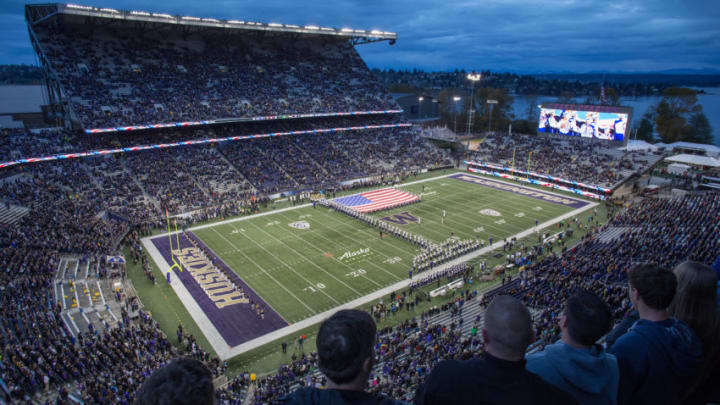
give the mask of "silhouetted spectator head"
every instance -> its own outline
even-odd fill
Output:
[[[215,403],[215,393],[212,374],[203,363],[197,360],[186,358],[181,358],[174,361],[152,373],[145,381],[137,393],[135,403],[137,405],[203,405],[207,404],[211,405]]]
[[[374,320],[367,312],[356,310],[340,310],[322,323],[318,332],[317,341],[319,368],[331,381],[338,385],[361,382],[365,384],[374,360],[374,346],[376,339],[376,326]]]
[[[531,316],[528,310],[520,300],[506,295],[502,295],[495,298],[489,305],[485,314],[484,328],[482,332],[486,347],[491,354],[502,359],[514,361],[523,359],[527,348],[534,339]]]
[[[580,290],[568,299],[563,313],[560,318],[560,324],[561,330],[565,331],[571,340],[579,345],[590,346],[594,344],[610,330],[612,319],[612,312],[606,303],[599,297],[595,294],[585,290]]]
[[[638,300],[642,300],[645,305],[651,309],[658,311],[666,310],[670,306],[676,293],[677,283],[676,277],[672,272],[654,264],[644,264],[636,267],[629,271],[628,277],[630,289],[630,298],[637,309],[638,307]]]
[[[709,266],[693,261],[685,261],[675,267],[673,271],[677,278],[677,293],[669,309],[671,315],[684,322],[697,334],[706,349],[710,343],[716,348],[720,343],[716,339],[720,325],[720,317],[716,306],[717,298],[717,278],[714,272]]]

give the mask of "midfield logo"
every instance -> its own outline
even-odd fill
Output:
[[[310,228],[310,224],[306,221],[298,221],[290,223],[289,222],[288,226],[298,229],[308,229]]]
[[[491,209],[482,209],[484,210],[480,210],[479,213],[485,215],[497,217],[501,216],[501,212],[500,214],[498,211]]]
[[[399,225],[405,225],[409,223],[418,222],[418,219],[408,212],[401,212],[403,213],[396,214],[389,216],[383,217],[382,220],[393,223]]]
[[[339,257],[339,260],[344,260],[352,258],[357,256],[369,254],[371,249],[367,248],[362,248],[354,252],[346,251],[343,255]]]

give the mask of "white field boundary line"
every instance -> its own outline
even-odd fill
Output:
[[[197,226],[186,229],[192,231],[203,229],[235,222],[248,220],[273,214],[312,206],[311,202],[304,204],[279,209],[243,217],[233,218],[226,220]],[[396,187],[402,187],[448,177],[457,174],[465,174],[465,172],[460,171],[451,173],[430,178],[397,185]],[[154,238],[160,236],[164,236],[173,235],[181,231],[172,231],[153,235],[145,238]],[[366,193],[387,187],[382,187],[377,189],[365,191]]]
[[[299,273],[291,266],[284,261],[279,258],[279,257],[263,247],[259,245],[258,246],[270,256],[276,259],[283,266],[290,270],[293,273],[310,285],[315,285],[309,279]],[[298,301],[305,305],[310,311],[316,312],[309,307],[301,300],[293,294],[280,282],[276,281],[276,283],[282,287]],[[233,247],[237,246],[231,242],[224,236],[215,229],[213,231],[219,236],[229,243]],[[335,298],[323,291],[321,291],[324,295],[334,302],[340,304]],[[248,259],[252,261],[259,269],[265,269],[253,261],[249,255],[245,255]],[[243,237],[248,239],[252,241],[251,238],[243,234]],[[261,228],[253,224],[255,226],[259,229]],[[265,301],[264,297],[262,301]],[[236,229],[233,227],[234,231]]]
[[[404,187],[416,184],[419,184],[453,176],[459,174],[467,175],[483,179],[489,179],[497,182],[522,188],[533,191],[538,191],[550,194],[556,196],[570,199],[591,204],[598,204],[591,201],[577,198],[547,190],[533,188],[492,178],[488,178],[476,175],[469,172],[459,170],[455,172],[429,178],[396,185],[395,187]],[[224,221],[210,223],[189,228],[187,230],[193,231],[236,222],[254,219],[255,218],[312,206],[311,202],[299,205],[284,208],[247,216],[229,219]],[[160,236],[164,236],[173,235],[182,231],[171,231],[150,236],[145,238],[152,238]],[[387,187],[379,187],[381,188],[365,191],[369,192],[381,189]]]
[[[230,357],[225,354],[229,352],[229,347],[227,343],[221,335],[178,277],[173,274],[171,276],[171,287],[185,307],[199,328],[203,333],[217,354],[222,359],[226,359]],[[150,236],[140,240],[146,250],[157,265],[160,276],[159,282],[166,282],[166,273],[170,271],[170,267],[163,256],[150,240]]]
[[[391,292],[400,290],[409,286],[411,280],[406,279],[367,295],[345,303],[329,310],[317,314],[298,322],[266,334],[234,347],[229,347],[193,298],[178,279],[171,284],[188,311],[205,335],[217,354],[222,360],[226,360],[275,340],[300,331],[327,318],[338,310],[358,307],[386,296]],[[585,206],[574,210],[508,237],[520,239],[532,234],[538,229],[548,227],[600,205],[598,203],[581,200],[589,204]],[[499,241],[493,244],[467,254],[419,275],[424,277],[441,272],[450,267],[480,256],[495,249],[502,247],[503,241]],[[155,262],[163,276],[169,269],[169,265],[149,239],[156,237],[146,237],[141,240]]]
[[[339,260],[338,260],[334,255],[331,259],[335,262],[350,269],[351,272],[357,270],[353,268],[347,264]],[[335,245],[339,245],[344,248],[340,243],[336,242],[324,237],[319,234],[314,234],[315,236],[323,239]],[[380,288],[383,286],[372,279],[364,275],[363,274],[362,278],[370,282]],[[322,249],[320,249],[316,246],[311,243],[307,245],[323,254]],[[296,239],[301,239],[302,241],[302,236],[292,233],[290,234]],[[392,273],[390,273],[378,266],[379,269],[386,272],[387,274],[392,275]],[[305,260],[309,260],[309,258],[303,254],[301,254]],[[393,275],[396,279],[400,280],[399,276]],[[313,235],[311,230],[307,234]]]

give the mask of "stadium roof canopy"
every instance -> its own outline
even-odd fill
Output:
[[[205,31],[209,28],[216,28],[226,30],[239,30],[285,33],[308,34],[351,39],[354,43],[358,44],[388,40],[392,45],[397,38],[397,34],[393,32],[344,28],[333,28],[310,25],[300,26],[291,24],[269,23],[264,23],[252,21],[230,20],[173,15],[162,13],[152,13],[138,10],[128,11],[72,4],[51,3],[49,4],[34,4],[25,6],[26,21],[33,25],[40,24],[57,16],[77,17],[80,22],[91,23],[95,20],[99,20],[108,25],[114,22],[125,23],[134,23],[139,28],[150,29],[154,28],[175,27],[188,31]]]
[[[655,151],[659,149],[659,147],[643,140],[629,140],[627,145],[625,147],[619,148],[620,150],[633,151]]]
[[[708,144],[703,144],[687,142],[675,142],[670,144],[662,143],[658,143],[654,145],[661,147],[665,147],[671,150],[687,151],[698,152],[703,152],[709,155],[720,155],[720,147],[714,145]]]
[[[720,167],[720,160],[716,159],[706,156],[693,155],[687,154],[680,154],[670,157],[669,157],[664,160],[671,162],[683,163],[698,166],[716,167]]]

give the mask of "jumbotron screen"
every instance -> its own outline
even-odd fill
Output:
[[[631,108],[570,105],[542,105],[538,125],[538,132],[597,139],[624,142]]]

